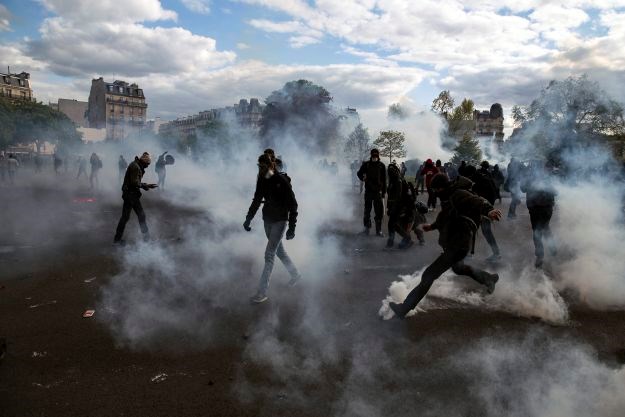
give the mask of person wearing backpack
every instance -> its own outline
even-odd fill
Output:
[[[544,253],[543,238],[544,238],[552,255],[555,255],[556,249],[550,227],[550,222],[555,204],[556,191],[552,184],[548,166],[544,168],[540,166],[534,166],[526,174],[521,182],[520,187],[521,191],[526,193],[526,204],[528,208],[533,234],[533,240],[535,248],[535,268],[542,268],[544,259]]]
[[[401,172],[396,164],[391,163],[388,168],[389,185],[388,186],[387,212],[388,218],[388,238],[386,248],[392,248],[394,244],[394,239],[396,231],[403,239],[398,247],[405,250],[414,244],[409,234],[412,224],[412,211],[414,207],[414,200],[409,196],[415,191],[411,191],[407,183],[401,176]]]
[[[438,169],[436,167],[431,159],[427,159],[419,175],[425,176],[425,183],[428,194],[428,198],[427,203],[429,209],[430,207],[433,211],[436,207],[436,196],[431,187],[431,181],[435,175],[439,173]]]
[[[398,318],[404,318],[407,313],[414,309],[427,293],[435,280],[450,268],[455,274],[468,276],[486,287],[488,294],[492,293],[499,278],[497,273],[492,274],[468,265],[463,261],[471,249],[473,244],[478,225],[482,216],[486,216],[493,220],[497,221],[501,219],[502,213],[494,208],[488,201],[474,194],[469,190],[472,185],[471,181],[461,176],[456,181],[452,182],[443,174],[438,174],[432,179],[431,188],[441,200],[441,211],[433,224],[423,226],[424,231],[439,230],[439,243],[443,249],[443,253],[430,265],[423,272],[420,283],[411,291],[402,303],[390,302],[389,306]]]
[[[489,161],[483,161],[478,171],[472,166],[467,167],[467,173],[470,173],[469,179],[473,181],[472,191],[479,196],[487,200],[490,204],[494,206],[497,196],[496,186],[492,177],[489,171]],[[492,255],[485,260],[488,262],[495,262],[501,259],[500,251],[491,226],[491,220],[485,217],[482,217],[480,227],[483,234],[492,251]]]
[[[370,160],[363,163],[357,173],[358,178],[365,184],[365,203],[363,220],[364,228],[363,234],[368,235],[371,227],[371,210],[374,209],[375,216],[374,217],[376,229],[376,234],[379,238],[384,236],[381,230],[384,211],[383,201],[387,192],[386,183],[386,167],[380,160],[379,150],[373,148],[370,153]]]

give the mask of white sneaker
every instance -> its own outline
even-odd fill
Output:
[[[259,293],[258,293],[253,297],[251,298],[251,302],[254,303],[259,304],[267,300],[268,298],[265,294]]]

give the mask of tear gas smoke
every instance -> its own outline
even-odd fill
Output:
[[[553,324],[565,324],[568,320],[568,307],[548,277],[541,271],[534,270],[527,267],[519,274],[511,269],[499,271],[500,279],[492,295],[485,294],[483,289],[472,285],[468,279],[455,276],[450,270],[436,281],[426,297],[415,310],[411,311],[408,316],[440,308],[450,308],[448,301],[453,301],[456,307],[483,308],[496,311],[501,311],[528,318],[537,318]],[[393,282],[389,288],[389,294],[383,301],[378,315],[387,320],[394,316],[388,305],[389,302],[402,303],[409,292],[419,284],[424,268],[411,275],[400,276],[401,280]]]

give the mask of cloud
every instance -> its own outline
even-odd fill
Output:
[[[69,20],[80,22],[84,24],[92,22],[109,22],[114,23],[137,22],[167,20],[177,20],[177,14],[173,11],[163,9],[159,0],[124,0],[122,9],[120,3],[115,0],[102,0],[86,2],[81,0],[39,0],[42,5],[50,11]]]
[[[11,31],[10,22],[11,14],[8,9],[4,5],[0,4],[0,32],[5,31]]]
[[[245,50],[250,48],[251,47],[247,44],[242,42],[240,42],[236,44],[237,49],[241,50]]]
[[[259,19],[253,19],[247,22],[251,26],[266,32],[275,33],[292,33],[296,35],[289,38],[289,42],[293,48],[298,48],[309,45],[319,43],[323,36],[323,32],[311,28],[305,24],[298,21],[290,21],[274,22],[269,20]]]
[[[181,0],[182,4],[188,9],[196,13],[201,14],[209,14],[210,12],[209,0]]]

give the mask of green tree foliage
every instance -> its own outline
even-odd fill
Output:
[[[389,164],[393,158],[402,158],[406,156],[405,141],[405,136],[403,132],[391,130],[381,131],[377,139],[374,141],[373,146],[378,148],[381,156],[385,157],[389,157]]]
[[[439,114],[446,116],[454,107],[455,101],[451,95],[449,90],[445,90],[440,92],[437,98],[433,100],[431,110]]]
[[[458,165],[462,162],[460,161],[465,161],[470,164],[477,165],[481,162],[482,156],[482,152],[479,145],[479,141],[477,139],[473,139],[470,134],[465,134],[458,144],[454,149],[454,154],[452,158],[451,162]]]
[[[473,120],[474,104],[472,100],[465,98],[460,105],[454,108],[452,112],[448,116],[448,130],[450,136],[458,137],[462,137],[473,132],[475,127],[475,120]]]
[[[409,116],[409,111],[403,106],[399,103],[394,103],[390,105],[388,109],[387,116],[389,119],[404,120]]]
[[[362,124],[358,124],[350,134],[345,144],[344,151],[347,160],[351,161],[356,160],[361,161],[366,158],[366,156],[371,147],[371,139],[368,130]]]
[[[332,100],[330,93],[324,88],[306,80],[298,80],[286,83],[282,89],[272,92],[265,100],[266,105],[264,109],[260,132],[264,145],[271,146],[276,139],[285,137],[293,139],[309,151],[322,153],[333,146],[339,138],[339,118],[333,113],[329,104]]]
[[[12,102],[6,99],[0,98],[0,149],[5,149],[9,146],[17,144],[36,143],[42,143],[46,141],[58,144],[63,147],[70,147],[81,143],[81,134],[77,132],[76,127],[70,119],[64,114],[40,103],[21,101]]]

